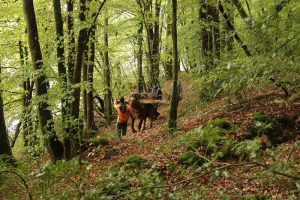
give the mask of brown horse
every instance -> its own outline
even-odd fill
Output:
[[[132,122],[131,127],[133,132],[135,133],[136,131],[134,127],[134,123],[136,119],[139,119],[138,127],[138,131],[142,131],[141,130],[146,128],[146,119],[149,118],[150,120],[150,129],[152,126],[152,121],[156,119],[159,115],[159,113],[157,111],[157,107],[152,104],[142,104],[140,103],[140,99],[147,98],[152,98],[148,96],[143,96],[137,93],[131,93],[130,96],[129,100],[129,104],[131,107],[133,112],[134,118],[132,118]],[[142,126],[143,124],[143,128]]]

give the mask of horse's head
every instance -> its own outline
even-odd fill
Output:
[[[137,104],[139,104],[139,101],[141,98],[140,94],[135,92],[131,92],[133,93],[130,93],[129,98],[129,105],[133,107],[136,107]]]

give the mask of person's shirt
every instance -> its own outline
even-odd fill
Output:
[[[128,121],[129,117],[130,116],[132,111],[130,106],[125,104],[124,103],[125,109],[125,110],[123,113],[121,110],[121,106],[123,106],[115,101],[114,106],[117,111],[117,122],[120,123],[124,123]]]
[[[162,93],[161,88],[156,86],[156,88],[155,86],[152,90],[152,93],[155,97],[157,99],[161,99],[162,97]]]

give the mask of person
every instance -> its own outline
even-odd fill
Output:
[[[154,88],[153,86],[152,93],[155,97],[155,99],[160,100],[162,99],[162,91],[160,87],[159,86],[155,86]]]
[[[124,97],[121,97],[119,101],[117,100],[119,99],[115,98],[114,105],[114,107],[117,111],[117,122],[116,126],[118,134],[119,137],[121,138],[126,135],[127,128],[127,124],[129,117],[133,117],[132,112],[132,110],[130,106],[125,103],[125,101]]]

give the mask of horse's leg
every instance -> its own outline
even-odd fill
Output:
[[[150,118],[149,116],[150,122],[150,128],[152,128],[152,121],[153,121],[151,116]]]
[[[138,126],[138,130],[141,131],[142,125],[144,121],[144,118],[140,118],[140,120]]]
[[[144,121],[143,126],[143,130],[147,129],[146,128],[146,124],[147,118],[145,118]]]
[[[134,127],[135,118],[134,120],[134,118],[130,118],[132,119],[131,126],[131,128],[133,133],[136,133],[136,131]]]

